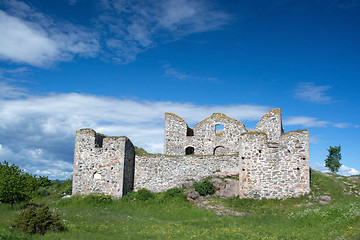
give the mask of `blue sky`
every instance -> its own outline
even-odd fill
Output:
[[[182,117],[192,126],[215,112],[222,112],[243,122],[248,129],[253,129],[261,116],[273,108],[281,108],[285,131],[308,129],[310,133],[310,163],[313,168],[323,170],[328,147],[341,144],[343,160],[340,174],[359,174],[360,168],[359,140],[360,128],[359,94],[360,84],[360,1],[355,0],[299,1],[282,0],[276,1],[205,1],[169,0],[165,1],[87,0],[31,0],[27,1],[1,0],[0,8],[0,161],[6,160],[16,164],[32,173],[63,179],[71,176],[75,131],[81,128],[91,128],[108,135],[127,135],[135,145],[154,153],[161,153],[163,148],[163,122],[165,112],[173,112]]]

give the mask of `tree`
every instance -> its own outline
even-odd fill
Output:
[[[341,147],[340,145],[338,146],[333,146],[335,147],[330,146],[330,147],[328,150],[329,153],[326,159],[325,160],[325,166],[333,173],[339,172],[338,171],[342,164],[340,163],[341,157],[342,159],[341,152]]]
[[[29,195],[27,188],[26,174],[17,166],[13,164],[11,165],[6,161],[3,163],[0,162],[0,201],[7,203],[11,203],[11,207],[13,207],[13,204],[16,202],[28,199]]]

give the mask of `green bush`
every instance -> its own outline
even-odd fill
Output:
[[[98,202],[107,203],[112,201],[111,195],[105,195],[103,192],[98,198]]]
[[[53,193],[61,195],[71,195],[72,193],[72,179],[68,179],[64,181],[61,182],[61,181],[57,179],[52,182],[51,189]]]
[[[126,194],[123,198],[123,200],[128,201],[137,201],[137,200],[141,201],[145,201],[156,198],[155,197],[155,194],[146,189],[141,189],[136,192],[133,191]]]
[[[50,195],[50,189],[47,187],[42,187],[38,189],[37,188],[36,195],[41,197],[45,197]]]
[[[44,234],[48,231],[53,231],[57,232],[59,231],[63,231],[67,228],[60,222],[60,217],[56,214],[52,214],[48,206],[44,205],[45,206],[40,206],[30,205],[23,211],[19,214],[15,220],[11,225],[12,229],[17,229],[28,234]]]
[[[156,197],[159,203],[162,203],[177,200],[186,200],[186,196],[183,194],[183,190],[179,188],[171,188],[164,192],[157,194]]]
[[[195,190],[202,196],[214,194],[215,190],[211,181],[210,178],[206,178],[199,182],[195,182],[194,185]]]
[[[62,193],[64,193],[68,195],[71,195],[72,193],[72,179],[68,179],[62,182]]]
[[[165,199],[166,198],[173,198],[178,196],[183,193],[182,189],[178,188],[173,188],[169,189],[163,193]]]

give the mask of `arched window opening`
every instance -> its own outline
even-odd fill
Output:
[[[187,127],[187,136],[194,136],[194,132],[192,128]]]
[[[221,146],[216,146],[218,147],[214,148],[213,154],[216,155],[226,155],[227,153],[225,147]]]
[[[185,150],[185,154],[188,155],[193,155],[194,153],[194,147],[189,146],[189,148],[188,146]]]
[[[215,131],[216,135],[220,135],[224,133],[223,132],[224,126],[222,124],[218,124],[216,125],[215,126]]]

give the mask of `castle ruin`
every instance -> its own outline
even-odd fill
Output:
[[[154,192],[164,191],[173,187],[177,187],[190,180],[199,180],[219,172],[236,174],[239,179],[239,191],[236,195],[242,198],[278,198],[297,197],[309,193],[310,189],[309,162],[309,134],[307,130],[300,130],[284,133],[280,109],[273,109],[262,117],[254,130],[247,130],[244,124],[221,113],[216,113],[195,125],[194,128],[189,128],[186,122],[177,115],[170,113],[165,113],[164,155],[147,155],[135,156],[134,146],[127,137],[106,137],[90,129],[82,129],[76,132],[73,179],[73,194],[105,193],[117,197],[121,197],[131,190],[145,188]]]

